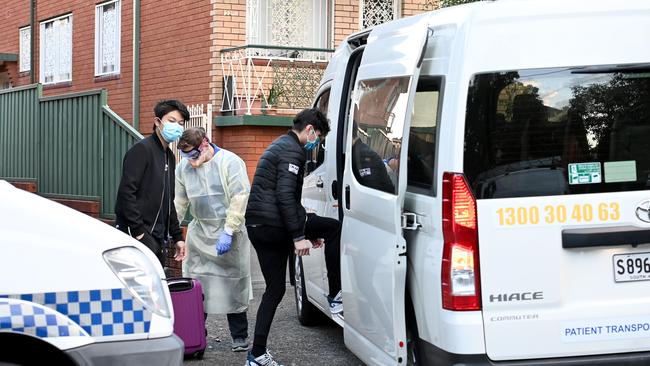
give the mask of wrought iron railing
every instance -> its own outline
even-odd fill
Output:
[[[253,45],[240,46],[221,50],[221,60],[223,80],[223,95],[221,109],[221,113],[240,114],[290,114],[296,111],[310,106],[326,66],[334,50],[329,49]]]

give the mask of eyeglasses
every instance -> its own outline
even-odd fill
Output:
[[[193,148],[193,149],[187,152],[183,151],[184,150],[179,150],[180,156],[191,160],[197,159],[200,156],[201,152],[198,148]]]

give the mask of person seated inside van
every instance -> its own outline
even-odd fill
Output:
[[[389,193],[395,194],[395,187],[389,175],[383,160],[377,153],[359,138],[358,131],[358,124],[354,121],[352,133],[353,135],[352,156],[352,167],[355,177],[362,185]]]

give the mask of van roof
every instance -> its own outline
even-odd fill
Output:
[[[608,0],[499,0],[495,1],[483,1],[440,9],[414,16],[418,18],[428,18],[429,27],[455,27],[455,43],[447,43],[458,58],[454,63],[458,67],[462,67],[468,73],[549,67],[641,63],[650,62],[650,48],[645,47],[650,29],[650,0],[626,0],[615,2]],[[415,17],[408,17],[382,24],[372,28],[373,33],[387,33],[413,21]],[[353,40],[368,34],[367,29],[348,36],[340,47],[355,48]]]

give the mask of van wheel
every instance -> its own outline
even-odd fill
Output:
[[[320,319],[319,310],[314,305],[310,303],[307,297],[302,263],[302,259],[299,257],[295,257],[294,262],[294,277],[295,281],[294,292],[298,319],[301,325],[306,326],[312,326],[318,324]]]

